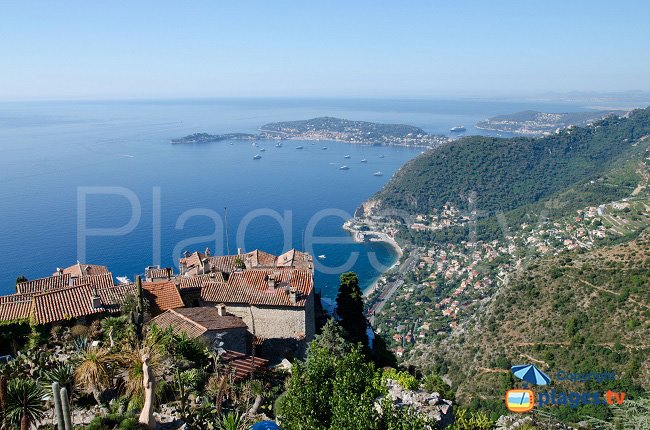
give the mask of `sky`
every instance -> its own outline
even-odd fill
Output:
[[[607,92],[634,90],[650,91],[650,1],[601,0],[488,1],[337,1],[164,1],[62,1],[0,0],[0,100],[184,98],[216,97],[366,97],[503,96],[552,92],[588,91]]]

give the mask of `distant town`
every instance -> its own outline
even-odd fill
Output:
[[[259,134],[236,133],[220,134],[197,133],[177,139],[173,139],[170,143],[179,144],[206,143],[227,140],[283,140],[287,139],[312,141],[317,140],[339,141],[358,144],[374,145],[418,146],[431,148],[449,141],[448,137],[440,135],[432,135],[417,127],[399,124],[387,124],[359,121],[354,121],[330,117],[320,117],[314,119],[295,121],[268,123],[262,126]]]

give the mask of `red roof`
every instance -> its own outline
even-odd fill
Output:
[[[155,283],[143,282],[143,288],[147,293],[154,308],[159,311],[163,312],[169,309],[184,307],[184,304],[174,281],[170,279],[170,281]]]
[[[85,264],[82,264],[78,262],[78,263],[62,270],[64,274],[69,274],[73,277],[79,277],[99,275],[104,274],[109,272],[108,268],[105,266]]]
[[[161,268],[155,267],[153,268],[147,268],[145,272],[145,277],[148,279],[166,279],[173,276],[173,268]]]
[[[57,288],[62,288],[71,286],[71,274],[57,274],[52,276],[19,283],[16,284],[16,289],[17,293],[30,293],[41,292]]]
[[[180,259],[181,264],[184,264],[189,269],[202,266],[202,261],[207,260],[209,266],[209,270],[213,272],[225,272],[229,273],[236,270],[235,261],[239,258],[245,265],[246,269],[259,268],[288,267],[300,268],[313,270],[313,263],[311,255],[294,249],[292,249],[283,254],[278,256],[259,250],[255,250],[247,253],[235,255],[215,256],[208,256],[199,252],[195,252],[187,257]]]
[[[53,290],[34,295],[33,300],[33,314],[34,322],[41,324],[45,324],[100,313],[112,311],[104,306],[99,299],[98,306],[94,307],[93,304],[94,288],[85,284],[71,287]]]
[[[225,282],[224,278],[223,273],[219,272],[215,272],[213,273],[194,276],[179,276],[176,278],[178,283],[181,290],[192,288],[199,288],[203,287],[206,283],[211,282]]]
[[[255,373],[264,370],[268,364],[268,361],[261,358],[249,356],[241,353],[229,350],[226,350],[222,355],[221,353],[219,362],[223,364],[228,368],[232,369],[235,381],[241,380],[253,375]]]
[[[12,294],[5,296],[0,296],[0,321],[11,321],[27,319],[30,317],[33,294]]]
[[[250,269],[231,273],[227,283],[219,282],[206,283],[202,291],[202,297],[205,301],[221,303],[242,303],[258,305],[304,307],[307,297],[313,292],[313,275],[311,271],[306,269],[282,268],[273,269]],[[291,294],[293,290],[296,295],[296,302],[292,303]],[[269,280],[273,281],[274,286],[269,286]]]
[[[171,326],[175,332],[184,332],[192,338],[198,337],[209,331],[220,331],[238,328],[248,328],[242,319],[230,314],[223,315],[219,315],[219,311],[213,307],[196,307],[192,308],[181,308],[169,310],[151,320],[151,324],[155,324],[164,329]]]

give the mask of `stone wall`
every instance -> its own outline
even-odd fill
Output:
[[[306,343],[314,338],[316,329],[315,325],[314,292],[312,292],[306,301],[305,307],[278,306],[250,306],[243,304],[226,304],[226,311],[241,318],[248,327],[248,331],[260,338],[276,341],[268,343],[269,347],[263,348],[269,352],[269,359],[274,359],[273,354],[282,354],[281,350],[286,349],[289,356],[303,357],[306,349]],[[286,347],[272,347],[269,345],[286,345]]]
[[[223,343],[222,348],[246,354],[250,353],[249,343],[250,335],[246,328],[236,328],[220,331],[210,331],[205,333],[202,337],[208,344],[211,349],[219,346],[214,344],[216,339]]]

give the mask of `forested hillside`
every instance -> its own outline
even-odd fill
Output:
[[[415,214],[429,213],[434,209],[439,209],[448,202],[462,210],[472,208],[469,197],[475,193],[475,208],[483,213],[506,212],[528,204],[539,202],[573,185],[594,179],[618,161],[633,153],[639,140],[650,133],[650,108],[632,111],[627,117],[609,117],[588,127],[567,129],[556,135],[536,139],[522,137],[506,139],[477,136],[468,137],[442,146],[419,157],[404,166],[376,197],[382,202],[382,207],[403,209]]]

